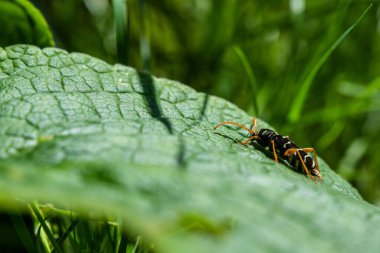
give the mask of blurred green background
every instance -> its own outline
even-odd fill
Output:
[[[69,51],[78,51],[98,57],[110,63],[122,62],[139,69],[149,70],[155,75],[180,81],[200,91],[222,97],[238,105],[249,113],[266,121],[284,135],[288,135],[302,147],[314,147],[319,155],[334,169],[357,187],[365,199],[380,206],[380,114],[380,5],[376,2],[358,25],[333,52],[316,76],[304,101],[298,105],[294,103],[305,83],[305,79],[326,51],[360,16],[369,5],[369,1],[291,0],[256,1],[228,0],[160,0],[127,0],[127,16],[122,17],[129,23],[117,32],[122,35],[121,47],[117,50],[114,10],[124,12],[118,8],[114,9],[111,0],[34,0],[33,2],[46,18],[53,32],[56,45]],[[295,109],[300,112],[299,117],[291,117],[289,112]]]

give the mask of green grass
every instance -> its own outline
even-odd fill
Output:
[[[128,233],[122,226],[122,222],[113,219],[109,217],[102,219],[98,217],[84,217],[70,211],[54,208],[48,205],[41,205],[34,203],[29,206],[30,214],[34,219],[34,227],[35,235],[31,235],[28,228],[29,225],[25,223],[25,218],[19,214],[10,216],[14,228],[22,243],[21,245],[14,246],[11,251],[44,252],[104,252],[149,253],[154,252],[154,245],[146,243],[141,236]]]
[[[334,43],[327,49],[312,68],[306,75],[305,79],[299,86],[299,91],[292,105],[291,105],[288,117],[288,120],[292,122],[296,122],[300,120],[302,109],[305,107],[307,98],[309,94],[310,88],[318,73],[324,64],[337,47],[339,46],[348,35],[359,23],[364,17],[371,8],[372,6],[372,2],[354,24],[347,29]]]

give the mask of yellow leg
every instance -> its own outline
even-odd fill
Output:
[[[303,160],[301,155],[299,151],[300,150],[302,150],[306,152],[308,152],[304,150],[306,149],[301,149],[293,148],[289,149],[284,153],[285,156],[289,156],[289,155],[294,153],[296,152],[298,156],[304,170],[308,177],[312,179],[314,182],[316,181],[314,177],[311,174]]]
[[[242,142],[243,141],[239,142],[243,145],[247,145],[252,139],[260,139],[260,137],[256,136],[253,136],[249,137],[246,141]]]
[[[319,165],[317,160],[317,156],[316,152],[314,148],[305,148],[301,149],[304,150],[306,152],[312,152],[313,154],[313,156],[315,160],[317,170],[320,172]],[[320,179],[322,179],[321,176]]]
[[[252,120],[252,123],[254,127],[253,132],[257,133],[255,132],[257,132],[257,127],[256,120],[254,117]]]
[[[296,150],[298,151],[296,151],[300,160],[305,171],[308,177],[312,179],[315,183],[316,180],[315,179],[311,174],[307,168],[306,164],[304,162],[300,153],[298,149]]]
[[[273,155],[274,153],[274,159],[277,163],[278,161],[278,159],[275,147],[275,144],[273,140],[271,140]]]

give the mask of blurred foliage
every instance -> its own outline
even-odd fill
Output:
[[[38,10],[27,0],[0,0],[0,41],[0,46],[2,47],[17,44],[31,44],[43,47],[53,46],[54,43],[52,35],[44,18]]]
[[[380,55],[379,2],[374,2],[373,6],[361,22],[335,50],[313,82],[302,111],[302,116],[297,121],[288,121],[289,111],[305,77],[324,53],[358,18],[370,3],[366,1],[291,0],[287,1],[197,0],[184,1],[176,0],[151,1],[147,0],[129,0],[128,5],[129,30],[124,33],[128,36],[128,65],[142,69],[146,69],[157,75],[181,81],[199,90],[226,98],[252,114],[269,122],[281,133],[288,135],[303,147],[313,146],[328,163],[357,187],[367,200],[380,205],[380,157],[375,150],[380,150]],[[112,1],[102,0],[64,0],[60,1],[36,0],[34,2],[47,19],[53,31],[58,46],[67,50],[87,53],[113,63],[117,62],[116,37]],[[256,102],[259,113],[253,114],[253,106]],[[252,92],[252,81],[258,92]],[[249,73],[247,66],[252,68]]]

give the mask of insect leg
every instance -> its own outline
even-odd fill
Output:
[[[242,142],[243,141],[239,142],[243,145],[246,145],[247,144],[253,139],[260,139],[260,137],[256,136],[253,136],[249,137],[246,141]]]
[[[291,149],[287,149],[284,154],[284,156],[289,156],[291,154],[295,153],[297,150],[297,148],[289,148]]]
[[[299,151],[299,149],[296,150],[298,151],[296,151],[300,160],[305,171],[308,177],[311,178],[315,183],[316,181],[314,177],[313,177],[307,168],[306,164],[305,164]]]
[[[278,161],[278,159],[275,147],[275,144],[273,140],[270,141],[272,145],[272,150],[274,155],[274,159],[277,163]]]
[[[262,139],[256,135],[257,131],[257,127],[256,118],[252,118],[253,131],[252,129],[250,132],[251,135],[253,135],[246,140],[247,141],[241,142],[240,143],[244,145],[245,145],[249,143],[252,139]]]
[[[316,180],[311,174],[303,160],[303,159],[299,151],[305,149],[290,148],[292,149],[285,150],[287,151],[283,154],[286,156],[290,156],[289,155],[294,153],[296,152],[298,156],[304,170],[308,177],[312,179],[315,183],[316,181]]]
[[[252,120],[252,124],[254,128],[253,127],[253,132],[257,133],[255,132],[257,132],[257,127],[256,118],[253,118]]]
[[[301,150],[304,150],[306,152],[312,152],[315,160],[316,168],[320,173],[319,164],[318,166],[317,156],[316,152],[314,148],[304,148]],[[321,175],[320,177],[319,175],[319,179],[322,179]]]

